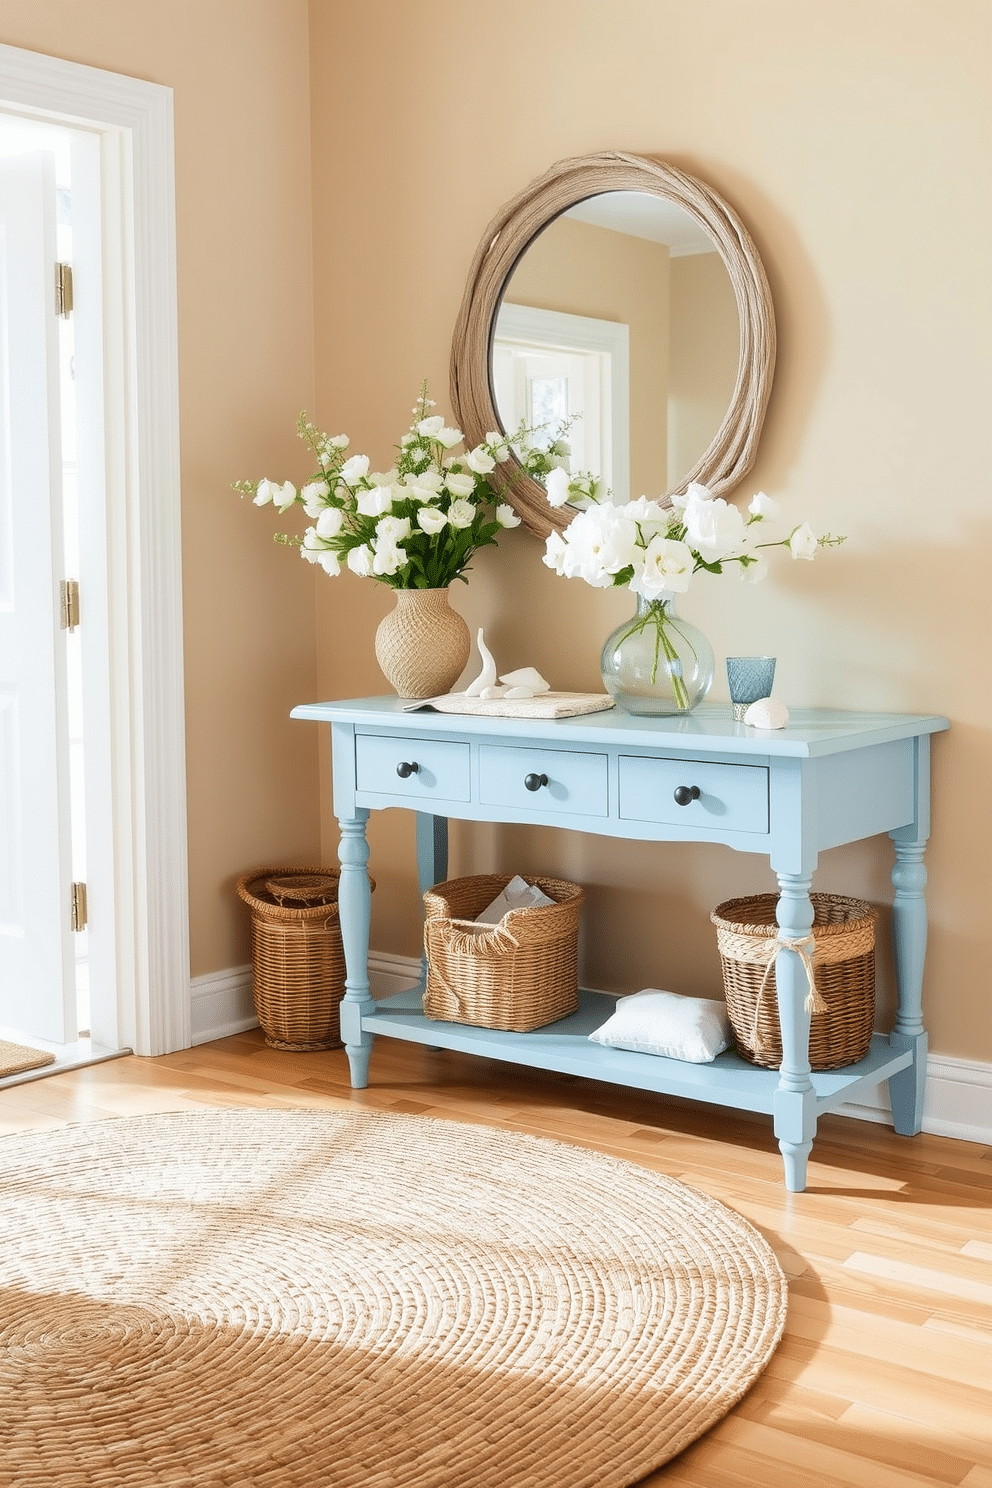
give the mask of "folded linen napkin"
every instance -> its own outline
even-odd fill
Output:
[[[498,924],[507,913],[516,909],[553,904],[555,901],[547,896],[535,885],[530,885],[518,875],[513,877],[497,897],[475,917],[477,924]]]

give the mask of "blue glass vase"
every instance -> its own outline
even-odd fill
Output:
[[[704,634],[695,626],[676,614],[672,600],[648,600],[638,595],[636,615],[616,629],[605,642],[601,657],[601,669],[604,686],[619,707],[632,714],[646,716],[668,716],[690,713],[708,694],[714,675],[714,652]]]

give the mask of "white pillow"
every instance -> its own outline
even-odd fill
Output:
[[[708,1063],[732,1044],[732,1033],[724,1002],[685,996],[647,987],[635,994],[618,999],[616,1010],[602,1026],[589,1035],[590,1040],[611,1047],[698,1063]]]

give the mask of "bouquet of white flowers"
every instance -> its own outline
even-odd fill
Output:
[[[336,576],[344,565],[355,574],[383,582],[394,589],[443,589],[464,575],[476,550],[496,542],[500,530],[517,526],[521,520],[505,497],[514,477],[499,473],[512,452],[521,464],[515,469],[541,478],[563,462],[565,449],[545,440],[545,447],[523,427],[511,437],[493,432],[472,449],[456,453],[464,435],[431,410],[434,406],[425,383],[414,411],[414,421],[397,448],[395,463],[386,471],[372,471],[367,454],[348,455],[349,437],[324,435],[301,412],[297,432],[316,458],[317,468],[300,490],[291,483],[236,481],[232,487],[260,507],[272,503],[281,514],[298,502],[313,521],[301,537],[277,534],[277,541],[300,548],[302,557]]]
[[[747,515],[697,482],[667,504],[644,497],[618,506],[584,480],[573,481],[563,469],[545,476],[548,501],[558,508],[568,502],[581,507],[565,531],[549,535],[543,562],[561,576],[581,578],[594,587],[627,587],[638,596],[638,617],[611,636],[603,653],[603,683],[632,711],[688,711],[706,692],[712,679],[712,654],[704,637],[672,614],[671,600],[688,590],[693,577],[700,570],[719,575],[732,565],[747,582],[760,581],[768,571],[767,550],[787,548],[793,558],[811,560],[819,547],[838,545],[844,537],[816,536],[806,521],[777,537],[768,536],[769,524],[780,516],[778,505],[761,491],[752,498]],[[670,701],[639,702],[636,696],[652,694],[660,675]]]
[[[720,575],[726,564],[736,564],[742,577],[753,583],[763,578],[769,568],[763,550],[779,547],[788,548],[794,558],[812,559],[818,547],[843,543],[843,537],[816,536],[805,521],[778,538],[766,538],[766,523],[780,516],[778,505],[761,491],[751,501],[746,519],[739,509],[721,498],[714,498],[706,487],[694,482],[668,506],[645,497],[620,505],[596,498],[578,512],[564,533],[553,532],[547,539],[544,562],[562,576],[582,578],[593,587],[627,587],[647,600],[666,600],[688,590],[693,575],[701,569]],[[549,474],[546,483],[550,505],[582,504],[588,493],[583,486],[577,489],[563,470]]]

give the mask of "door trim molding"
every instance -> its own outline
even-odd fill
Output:
[[[100,133],[103,172],[104,300],[107,472],[108,656],[110,766],[108,779],[113,895],[116,1043],[148,1056],[190,1046],[190,995],[180,512],[178,347],[172,90],[166,87],[0,44],[0,106]],[[130,293],[114,297],[110,264]]]

